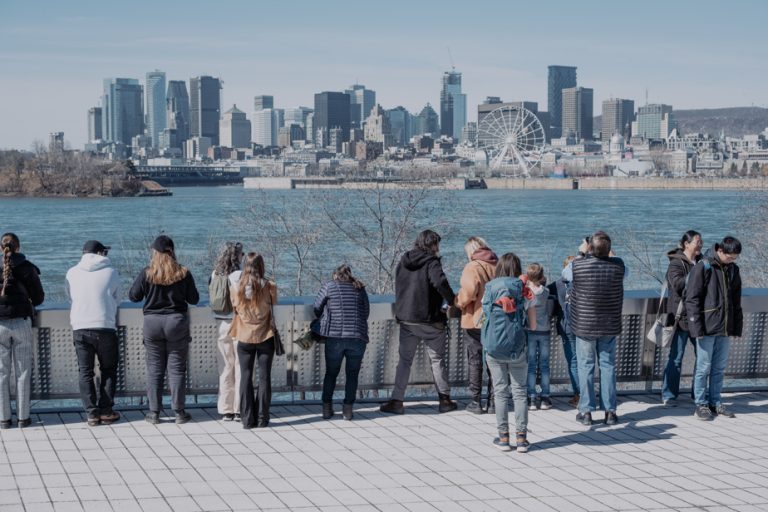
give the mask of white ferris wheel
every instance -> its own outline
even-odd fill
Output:
[[[510,169],[515,174],[530,175],[530,170],[537,165],[542,155],[545,143],[545,134],[542,124],[534,113],[524,107],[512,106],[503,106],[492,111],[485,116],[478,127],[477,137],[478,147],[486,151],[490,168],[494,170]]]

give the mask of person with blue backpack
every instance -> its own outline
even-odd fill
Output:
[[[503,451],[511,451],[509,421],[509,396],[511,390],[514,406],[516,441],[516,451],[522,453],[527,452],[529,445],[527,438],[528,410],[526,399],[526,385],[528,368],[527,345],[525,329],[526,319],[524,291],[527,285],[518,277],[521,273],[521,264],[519,258],[513,253],[505,253],[500,259],[496,267],[495,278],[488,282],[482,299],[483,323],[481,331],[481,341],[486,353],[486,359],[493,380],[498,437],[494,439],[493,444]]]

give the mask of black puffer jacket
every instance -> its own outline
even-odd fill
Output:
[[[446,315],[441,308],[444,300],[452,305],[455,295],[443,271],[439,257],[431,253],[418,249],[412,249],[403,255],[396,269],[395,290],[396,295],[395,306],[395,316],[398,321],[417,323],[437,323],[446,321]]]
[[[666,302],[667,321],[664,325],[671,326],[674,321],[678,306],[682,299],[686,284],[686,278],[696,262],[701,259],[701,255],[697,255],[694,263],[690,262],[682,249],[677,248],[666,253],[669,260],[669,266],[667,270],[666,277],[668,288],[668,298]],[[678,326],[681,330],[688,331],[688,325],[687,318],[684,308],[678,322]]]
[[[11,273],[4,296],[0,296],[0,319],[25,318],[32,318],[34,313],[34,307],[43,303],[45,296],[39,276],[41,271],[36,266],[27,260],[22,253],[13,253],[10,258]],[[0,254],[0,289],[2,285],[2,278],[4,267],[3,261]]]
[[[323,284],[314,302],[314,310],[315,316],[320,318],[320,329],[319,334],[325,337],[361,340],[368,343],[368,325],[367,321],[370,309],[368,296],[365,288],[358,289],[351,282],[337,281],[330,281]]]
[[[714,248],[710,248],[692,270],[685,295],[685,307],[688,318],[689,335],[696,338],[704,336],[741,336],[743,325],[743,314],[741,304],[741,291],[742,285],[739,268],[736,264],[722,264],[718,258]]]
[[[614,336],[620,334],[622,329],[623,285],[625,270],[624,262],[619,258],[613,257],[600,258],[590,255],[574,259],[572,263],[573,278],[570,299],[569,313],[572,332],[578,337],[591,339],[604,336]]]

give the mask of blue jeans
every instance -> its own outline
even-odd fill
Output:
[[[514,404],[515,424],[515,432],[527,432],[528,412],[525,381],[528,364],[526,354],[521,354],[519,358],[514,360],[497,359],[487,354],[486,359],[493,380],[496,420],[499,433],[509,433],[508,417],[510,389]]]
[[[668,361],[665,369],[662,388],[662,400],[676,399],[679,394],[681,371],[682,364],[685,353],[686,346],[689,340],[693,346],[694,356],[696,353],[696,343],[695,339],[690,337],[689,332],[678,328],[670,346]]]
[[[560,333],[563,345],[563,351],[566,361],[570,380],[574,395],[580,395],[578,364],[576,353],[576,335]]]
[[[326,371],[323,384],[322,399],[323,403],[330,403],[332,400],[337,378],[340,372],[343,359],[346,358],[345,372],[346,376],[344,404],[354,404],[358,385],[358,379],[366,346],[364,341],[353,338],[327,338],[325,344],[325,353]]]
[[[695,405],[703,405],[710,404],[716,406],[721,405],[721,391],[729,354],[730,340],[729,336],[705,336],[697,339],[697,355],[694,382]],[[707,401],[707,390],[710,394]]]
[[[532,397],[536,395],[536,386],[537,364],[541,374],[541,396],[550,396],[550,337],[549,333],[544,333],[526,332],[527,338],[528,361],[527,378],[527,394]]]
[[[616,340],[615,336],[603,336],[595,338],[583,338],[576,336],[576,349],[578,364],[580,399],[578,406],[579,412],[584,413],[593,411],[597,408],[594,386],[594,375],[597,358],[600,370],[600,391],[603,408],[607,411],[615,412],[617,407],[616,392],[616,375],[615,368]]]

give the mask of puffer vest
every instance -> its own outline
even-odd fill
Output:
[[[582,338],[593,338],[620,334],[622,329],[623,285],[625,267],[622,259],[613,257],[599,258],[589,255],[583,258],[578,258],[572,262],[573,277],[569,309],[571,328],[574,334]]]

